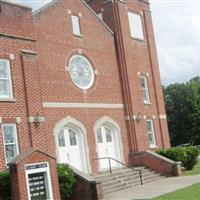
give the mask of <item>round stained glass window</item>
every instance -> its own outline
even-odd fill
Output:
[[[69,70],[70,76],[72,80],[75,85],[82,89],[89,89],[92,85],[94,81],[94,71],[92,66],[89,60],[85,57],[81,55],[75,55],[70,59],[69,66]]]

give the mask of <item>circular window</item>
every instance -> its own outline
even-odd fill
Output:
[[[75,55],[70,59],[69,66],[69,70],[70,76],[72,80],[75,85],[82,89],[89,89],[92,85],[94,81],[94,71],[90,62],[87,58],[81,55]]]

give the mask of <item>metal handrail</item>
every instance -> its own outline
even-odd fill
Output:
[[[112,171],[111,160],[112,160],[126,167],[127,168],[129,168],[133,170],[134,171],[140,172],[139,173],[140,181],[141,185],[143,185],[142,174],[142,170],[133,168],[134,167],[129,167],[129,166],[123,163],[122,162],[111,157],[104,157],[100,158],[96,158],[92,160],[99,160],[108,159],[109,161],[109,170],[112,175]]]

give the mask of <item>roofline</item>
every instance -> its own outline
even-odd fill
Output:
[[[8,163],[9,166],[16,165],[18,164],[33,153],[36,152],[38,152],[43,154],[55,160],[57,159],[53,156],[34,147],[32,147],[24,151],[19,154],[12,160]]]
[[[86,7],[98,20],[106,29],[108,31],[112,34],[110,35],[114,35],[114,32],[108,27],[106,23],[101,20],[90,6],[83,0],[81,0],[81,1]],[[36,15],[41,12],[46,10],[47,9],[51,6],[58,2],[58,0],[54,0],[50,2],[37,10],[33,12],[33,15]]]
[[[82,2],[88,9],[98,20],[101,24],[102,23],[103,26],[113,35],[114,35],[114,33],[108,26],[105,22],[100,19],[92,8],[83,0],[81,0]]]
[[[44,10],[48,9],[50,6],[59,1],[57,0],[52,0],[52,1],[46,4],[40,8],[34,11],[33,14],[34,15],[35,15],[43,11]]]
[[[27,5],[25,5],[21,3],[14,2],[7,0],[1,0],[1,2],[9,4],[16,6],[21,7],[32,10],[32,7],[31,7]]]

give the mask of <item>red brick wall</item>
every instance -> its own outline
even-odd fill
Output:
[[[9,3],[1,2],[0,3],[0,11],[1,19],[0,24],[1,24],[0,28],[0,32],[21,36],[25,37],[30,38],[34,35],[34,29],[32,21],[32,10],[24,7],[14,5]]]
[[[181,176],[181,163],[179,162],[175,162],[165,157],[159,155],[153,152],[148,151],[144,151],[142,152],[134,153],[130,155],[130,160],[132,165],[136,166],[140,166],[144,165],[163,175],[168,176]]]

